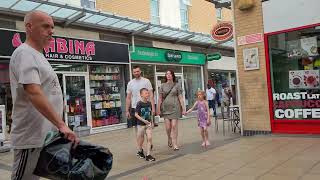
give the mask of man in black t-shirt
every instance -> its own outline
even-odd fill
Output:
[[[152,117],[152,106],[151,102],[148,101],[149,97],[149,93],[148,89],[144,88],[143,87],[140,91],[140,95],[142,100],[138,102],[135,111],[135,116],[137,119],[137,127],[138,131],[137,134],[139,141],[139,147],[141,147],[141,148],[138,153],[139,153],[140,158],[144,156],[142,146],[143,146],[144,138],[144,134],[148,135],[147,136],[147,153],[146,160],[149,161],[155,161],[155,158],[151,156],[152,138],[152,130],[154,126],[154,123]]]

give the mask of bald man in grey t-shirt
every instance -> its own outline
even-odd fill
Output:
[[[47,134],[50,130],[59,130],[68,139],[77,145],[79,141],[74,132],[70,130],[62,119],[63,107],[63,101],[61,89],[57,76],[42,53],[44,47],[48,45],[52,37],[54,25],[51,17],[45,13],[40,11],[34,11],[27,14],[24,19],[26,31],[26,42],[19,46],[12,55],[10,61],[10,81],[13,103],[11,141],[14,152],[14,159],[11,180],[36,180],[40,178],[33,174],[37,162]]]

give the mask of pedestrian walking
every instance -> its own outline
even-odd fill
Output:
[[[215,98],[216,96],[216,90],[209,84],[207,84],[206,95],[209,107],[209,111],[211,108],[213,111],[213,115],[216,116],[216,102],[215,104],[216,100]]]
[[[174,150],[179,150],[178,142],[177,137],[178,139],[178,119],[182,117],[182,114],[185,114],[184,97],[183,99],[182,93],[182,89],[179,83],[176,82],[176,78],[174,73],[171,69],[166,72],[165,79],[165,83],[161,84],[161,86],[159,90],[159,96],[157,106],[158,104],[157,114],[164,118],[166,131],[168,138],[168,145],[171,149],[173,147]]]
[[[226,107],[227,111],[227,116],[230,116],[230,102],[232,95],[230,88],[228,87],[226,83],[224,83],[223,86],[222,94],[222,98],[221,107],[224,113],[224,110]]]
[[[152,117],[155,113],[154,100],[153,93],[153,89],[150,81],[147,79],[141,76],[141,68],[138,66],[134,66],[133,69],[133,73],[134,79],[131,80],[128,84],[127,88],[126,107],[126,115],[128,119],[128,127],[135,127],[136,134],[137,150],[138,148],[137,155],[141,158],[145,158],[145,156],[143,150],[143,146],[144,136],[138,136],[138,132],[136,127],[137,125],[137,118],[135,117],[136,107],[138,102],[141,101],[140,91],[142,88],[146,88],[149,92],[149,101],[151,102],[152,112]]]
[[[63,112],[63,101],[61,89],[57,76],[42,52],[44,48],[48,46],[54,31],[54,24],[52,18],[46,13],[39,11],[32,11],[27,14],[24,19],[24,23],[26,32],[26,41],[15,50],[12,55],[10,61],[10,82],[13,102],[13,106],[11,140],[14,156],[11,180],[38,180],[38,176],[33,175],[34,170],[46,137],[47,133],[52,130],[59,130],[68,139],[77,145],[79,141],[74,132],[69,129],[62,118]]]
[[[208,101],[206,101],[205,92],[200,90],[200,91],[197,92],[197,100],[194,104],[191,109],[190,109],[185,113],[189,113],[194,110],[195,107],[197,107],[198,122],[198,126],[200,129],[201,136],[202,138],[202,142],[201,146],[204,147],[206,147],[210,145],[209,139],[208,136],[208,126],[212,125],[211,124],[211,120],[210,116],[209,109]]]
[[[152,114],[152,106],[150,100],[149,102],[149,97],[150,95],[148,89],[144,88],[143,87],[140,91],[141,101],[138,102],[135,111],[135,116],[137,119],[137,135],[142,142],[143,145],[144,137],[145,133],[147,137],[147,148],[146,161],[155,161],[155,158],[151,155],[152,141],[152,130],[154,127],[154,122]],[[139,153],[143,154],[143,150]]]

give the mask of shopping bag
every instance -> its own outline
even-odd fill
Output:
[[[46,178],[56,180],[103,180],[106,178],[112,167],[113,159],[113,155],[107,148],[100,146],[93,145],[83,141],[81,141],[75,149],[72,148],[73,144],[68,140],[64,138],[59,134],[56,134],[47,139],[44,147],[41,151],[34,173],[35,175]]]

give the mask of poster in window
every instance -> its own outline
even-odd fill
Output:
[[[289,88],[292,89],[313,89],[320,88],[319,77],[319,71],[317,70],[298,70],[296,71],[289,71]]]
[[[244,66],[245,70],[254,70],[259,69],[259,63],[258,48],[248,48],[250,49],[245,49],[243,50]]]
[[[301,48],[307,52],[309,56],[317,56],[318,54],[317,37],[308,37],[310,38],[305,38],[301,39]]]
[[[5,137],[6,121],[5,115],[6,115],[5,111],[5,107],[4,105],[0,105],[0,142],[3,141],[4,141]]]

